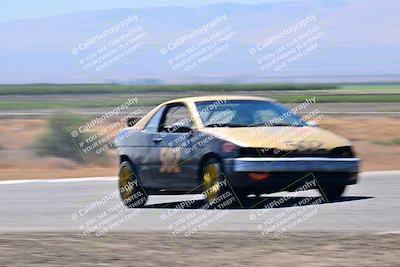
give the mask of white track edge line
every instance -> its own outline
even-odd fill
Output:
[[[97,181],[113,181],[117,180],[117,176],[109,176],[105,177],[95,177],[73,178],[66,178],[50,179],[46,179],[18,180],[10,180],[0,181],[0,185],[16,184],[33,183],[71,183],[76,182]],[[380,175],[392,175],[399,174],[400,176],[400,170],[390,170],[386,171],[377,171],[365,172],[359,173],[363,176]]]
[[[117,176],[111,176],[107,177],[95,177],[75,178],[66,178],[50,179],[46,179],[18,180],[10,180],[0,181],[0,185],[14,184],[33,183],[65,183],[76,182],[97,181],[112,181],[117,180]]]

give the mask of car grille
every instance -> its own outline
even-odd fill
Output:
[[[279,150],[272,148],[241,148],[240,151],[239,157],[315,157],[338,158],[352,158],[355,156],[350,146],[346,146],[342,147],[338,147],[331,150],[326,150],[322,149],[316,150],[296,151],[298,150],[290,151],[285,151]]]

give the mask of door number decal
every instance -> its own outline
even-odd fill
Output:
[[[160,155],[161,165],[160,172],[163,173],[180,173],[181,171],[179,164],[179,162],[181,155],[181,150],[178,148],[162,147],[160,150]]]

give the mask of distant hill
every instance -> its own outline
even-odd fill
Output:
[[[108,10],[83,12],[45,18],[14,21],[0,24],[0,83],[30,83],[43,82],[54,83],[87,82],[154,83],[166,82],[181,83],[222,81],[233,82],[283,81],[288,82],[295,81],[299,77],[307,77],[311,80],[331,76],[400,75],[400,17],[398,13],[400,9],[400,1],[396,0],[377,1],[373,0],[348,1],[340,0],[302,1],[255,5],[231,4],[214,5],[196,8],[170,7]],[[138,15],[138,21],[132,23],[117,34],[123,34],[139,25],[143,28],[147,35],[141,43],[138,49],[100,72],[83,70],[78,61],[81,55],[73,56],[70,51],[89,38],[101,33],[129,17]],[[318,48],[280,71],[263,71],[257,64],[258,55],[264,55],[269,49],[264,50],[255,56],[249,55],[249,49],[271,36],[279,33],[294,24],[315,13],[316,19],[296,34],[291,34],[274,43],[277,47],[290,41],[303,31],[313,26],[319,26],[325,35],[318,41]],[[231,27],[235,34],[228,42],[229,48],[190,71],[174,70],[168,65],[168,59],[199,41],[208,34],[202,34],[185,42],[182,47],[164,56],[160,54],[160,49],[166,47],[176,39],[192,32],[208,22],[226,14],[227,21],[214,29],[222,29],[222,25]],[[103,40],[86,50],[99,48]]]

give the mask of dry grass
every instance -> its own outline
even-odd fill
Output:
[[[19,179],[34,179],[80,177],[103,176],[114,176],[117,172],[117,164],[116,155],[116,151],[111,151],[110,158],[108,162],[101,161],[101,164],[81,165],[71,160],[67,159],[51,157],[40,157],[35,154],[32,148],[37,139],[47,128],[47,122],[43,119],[4,119],[0,121],[0,141],[2,139],[0,153],[0,180]]]
[[[35,141],[46,129],[46,120],[40,119],[4,119],[0,121],[0,156],[0,180],[18,179],[57,178],[103,176],[112,176],[116,175],[118,166],[117,165],[116,151],[111,151],[108,162],[95,163],[90,165],[80,165],[70,160],[52,157],[44,158],[39,157],[33,152],[32,147]],[[381,170],[388,170],[399,169],[400,155],[400,145],[393,143],[386,145],[392,140],[399,138],[400,118],[396,117],[391,118],[383,117],[325,117],[321,123],[321,127],[328,129],[340,135],[347,137],[354,143],[357,154],[363,160],[362,171]]]
[[[362,171],[385,170],[391,170],[400,169],[400,145],[394,144],[389,146],[382,143],[387,143],[394,139],[399,137],[400,121],[400,117],[327,117],[321,122],[321,127],[328,129],[338,134],[346,137],[354,143],[357,155],[362,159]]]

